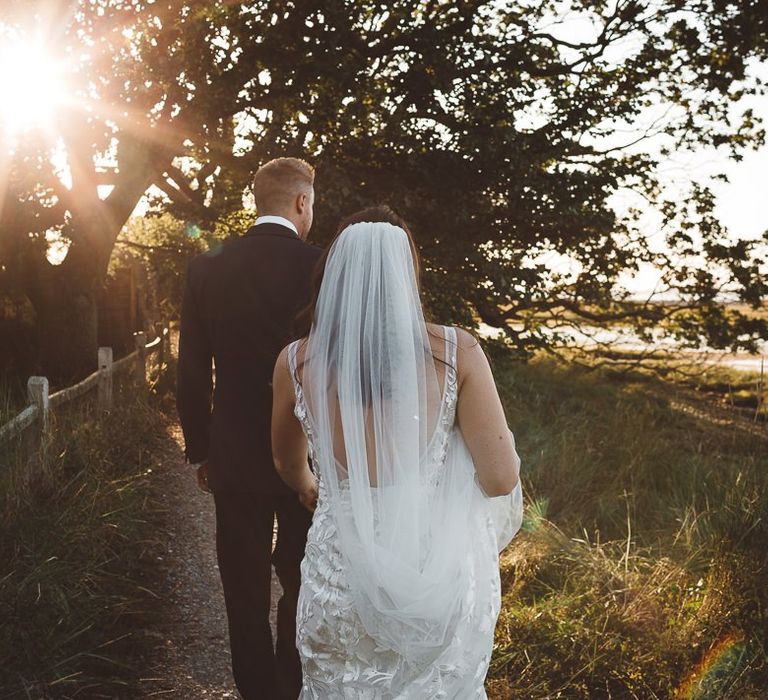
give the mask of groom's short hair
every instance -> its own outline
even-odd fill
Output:
[[[302,192],[310,192],[314,185],[315,172],[313,167],[302,159],[290,157],[281,157],[269,161],[260,167],[253,178],[252,188],[257,210],[261,213],[279,210],[291,205],[295,197]]]

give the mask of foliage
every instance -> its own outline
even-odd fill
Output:
[[[159,217],[139,217],[131,219],[121,233],[110,261],[110,270],[138,260],[146,271],[146,292],[149,296],[154,318],[177,319],[180,313],[180,305],[188,260],[194,255],[208,249],[209,244],[197,226],[177,220],[166,214]]]
[[[139,261],[146,272],[146,293],[149,298],[153,318],[170,320],[179,318],[187,265],[191,257],[198,253],[216,248],[231,238],[238,237],[251,226],[256,214],[243,210],[239,210],[222,218],[210,229],[203,229],[193,221],[180,221],[168,213],[131,218],[121,232],[110,262],[110,272],[117,267]]]
[[[67,78],[75,107],[61,111],[54,138],[30,132],[10,148],[2,226],[0,287],[23,289],[41,318],[59,319],[62,304],[89,303],[83,284],[98,285],[122,225],[149,187],[154,206],[211,231],[239,210],[252,172],[265,159],[284,154],[303,155],[318,165],[317,241],[326,241],[341,215],[368,203],[388,200],[412,223],[425,258],[427,291],[436,317],[471,325],[476,319],[503,330],[523,350],[552,343],[544,326],[560,324],[565,316],[581,325],[622,321],[643,331],[665,319],[664,332],[693,347],[704,338],[717,347],[752,348],[767,322],[723,307],[724,294],[758,306],[766,293],[761,242],[729,237],[715,216],[708,182],[693,182],[687,191],[667,192],[659,168],[668,153],[714,147],[735,157],[765,141],[760,121],[738,101],[763,89],[749,68],[767,56],[765,0],[670,0],[608,3],[397,0],[393,2],[167,0],[160,2],[94,0],[73,4],[11,2],[3,20],[6,34],[21,33],[34,5],[51,28],[51,50],[74,61]],[[662,267],[664,288],[680,300],[667,305],[633,303],[620,281],[645,261]],[[659,211],[665,245],[661,253],[640,225],[638,208],[617,215],[610,198],[627,191]],[[65,263],[54,267],[45,261],[45,232],[52,229],[72,243]],[[73,185],[66,187],[54,171],[51,153],[65,152]],[[546,266],[543,258],[554,253],[571,262],[572,274]],[[97,186],[112,185],[111,193],[101,197]]]
[[[768,436],[760,425],[725,417],[687,391],[649,381],[628,382],[539,362],[523,367],[502,359],[495,372],[502,382],[506,408],[523,460],[524,487],[528,501],[523,531],[503,556],[504,605],[499,622],[489,687],[491,698],[687,698],[694,699],[759,698],[768,681],[768,557],[764,545],[768,532]]]

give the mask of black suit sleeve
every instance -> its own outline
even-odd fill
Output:
[[[197,258],[189,264],[181,312],[177,385],[177,408],[185,442],[185,457],[190,462],[199,462],[207,459],[209,449],[212,393],[213,388],[212,373],[212,348],[195,291],[196,274],[202,271],[196,267]]]

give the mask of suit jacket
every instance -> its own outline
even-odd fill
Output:
[[[224,244],[220,249],[196,256],[189,264],[181,315],[177,394],[177,406],[185,441],[185,456],[189,462],[209,461],[209,486],[215,491],[243,491],[259,493],[290,493],[274,470],[270,434],[273,368],[280,350],[295,337],[294,315],[309,302],[312,270],[322,251],[300,240],[293,231],[279,224],[263,223],[253,227],[242,237]],[[215,389],[211,362],[215,365]]]

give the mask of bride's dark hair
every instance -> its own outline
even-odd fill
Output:
[[[405,220],[387,205],[379,205],[366,208],[350,215],[341,221],[336,232],[314,267],[311,285],[311,299],[308,305],[298,313],[295,323],[297,337],[304,337],[308,335],[315,316],[315,311],[324,274],[327,258],[334,242],[348,226],[358,223],[367,222],[385,222],[401,228],[406,233],[413,258],[418,288],[421,294],[421,260],[411,232]]]

